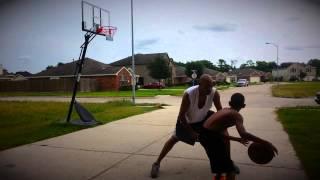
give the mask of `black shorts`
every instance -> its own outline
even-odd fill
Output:
[[[189,132],[184,127],[180,122],[180,121],[177,120],[176,126],[176,130],[175,135],[179,141],[181,141],[191,145],[194,145],[196,141],[197,140],[193,139]],[[203,124],[213,113],[214,115],[214,111],[209,110],[207,113],[206,117],[201,121],[196,123],[189,124],[194,131],[200,134],[204,131]]]
[[[230,157],[227,147],[225,143],[224,136],[223,132],[216,132],[205,129],[204,129],[200,135],[199,140],[201,144],[204,148],[210,161],[210,164],[212,173],[228,173],[233,172],[235,171],[234,167],[233,162]]]

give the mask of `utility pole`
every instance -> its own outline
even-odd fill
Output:
[[[131,0],[131,39],[132,55],[132,103],[135,104],[135,87],[136,83],[135,70],[135,66],[134,49],[134,34],[133,17],[133,0]]]
[[[267,42],[264,44],[268,44],[273,46],[276,47],[276,51],[277,59],[276,58],[277,64],[276,71],[277,81],[277,85],[279,85],[279,79],[280,81],[279,72],[279,46],[278,45],[274,43]]]

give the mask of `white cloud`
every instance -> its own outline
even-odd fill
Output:
[[[225,23],[227,24],[218,24],[202,25],[194,25],[193,28],[197,30],[204,31],[221,32],[232,32],[236,31],[237,27],[237,25],[235,24]]]
[[[146,48],[159,42],[159,39],[158,38],[155,38],[151,39],[147,39],[138,41],[136,46],[139,50],[140,49]]]

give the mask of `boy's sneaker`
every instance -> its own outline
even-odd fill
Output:
[[[153,163],[152,165],[151,174],[151,178],[157,178],[159,173],[160,164],[156,163]]]

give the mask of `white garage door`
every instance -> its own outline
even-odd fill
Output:
[[[252,76],[254,77],[250,77],[250,83],[260,83],[260,77],[256,76]]]

